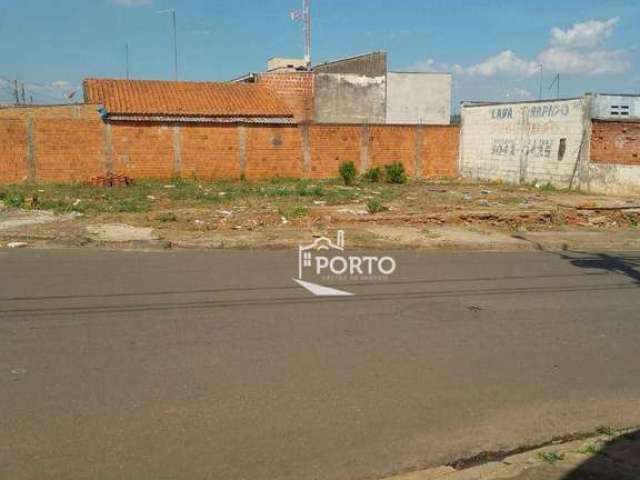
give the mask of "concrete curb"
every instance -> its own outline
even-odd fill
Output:
[[[562,480],[568,473],[596,457],[603,463],[609,462],[611,471],[615,473],[620,470],[620,479],[626,479],[632,468],[640,468],[640,459],[637,467],[626,465],[618,459],[599,451],[604,445],[613,440],[628,443],[628,449],[640,449],[640,438],[626,439],[625,436],[638,429],[631,428],[617,431],[613,435],[598,434],[584,439],[549,445],[509,456],[500,461],[493,461],[480,465],[464,469],[456,469],[450,466],[442,466],[385,478],[384,480],[489,480],[526,478],[527,479]],[[544,460],[545,454],[559,457],[557,461]]]

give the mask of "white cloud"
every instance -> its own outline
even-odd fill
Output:
[[[606,49],[600,46],[605,39],[611,36],[620,18],[615,17],[605,21],[591,20],[575,24],[565,31],[555,26],[551,31],[550,44],[535,57],[530,59],[520,57],[511,50],[504,50],[476,64],[464,67],[456,64],[443,64],[431,59],[413,64],[413,69],[424,71],[451,71],[459,75],[474,77],[507,77],[526,78],[535,75],[539,70],[540,63],[546,71],[564,74],[583,74],[587,75],[620,74],[629,70],[631,66],[627,51]]]
[[[505,98],[516,100],[522,100],[527,99],[532,97],[534,95],[530,91],[522,88],[513,88],[505,93]]]
[[[570,29],[565,30],[555,27],[551,30],[551,44],[554,45],[572,47],[594,47],[601,44],[603,40],[611,36],[614,28],[619,21],[618,16],[605,21],[593,20],[574,24]]]
[[[66,90],[70,88],[70,82],[63,80],[59,80],[51,83],[51,86],[56,89],[62,90]]]
[[[464,71],[467,75],[491,77],[500,75],[529,76],[535,73],[538,69],[536,62],[523,59],[519,57],[511,50],[504,50],[496,55],[488,58],[484,61],[466,68]]]
[[[124,6],[135,6],[150,5],[152,2],[152,0],[111,0],[114,4]]]
[[[438,62],[432,58],[428,58],[427,60],[416,62],[407,68],[411,71],[430,72],[444,72],[449,73],[462,74],[464,69],[460,65],[456,64],[450,64]]]
[[[556,47],[552,47],[545,50],[537,57],[537,61],[542,64],[546,70],[566,74],[586,74],[590,75],[611,74],[620,74],[625,72],[629,69],[631,65],[624,51],[620,50],[594,50],[588,51],[575,49]]]

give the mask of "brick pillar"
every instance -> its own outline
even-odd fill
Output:
[[[360,162],[360,172],[363,173],[369,170],[369,156],[368,152],[369,148],[369,124],[363,124],[361,128],[361,139]]]
[[[240,176],[242,178],[244,178],[246,167],[246,127],[243,125],[239,125],[237,129],[238,131],[238,157]]]
[[[311,165],[312,161],[311,152],[310,133],[310,129],[309,124],[305,123],[300,125],[302,139],[303,159],[303,176],[308,177],[311,172]]]
[[[114,166],[113,163],[112,131],[112,124],[104,122],[103,125],[103,167],[105,174],[113,173]]]
[[[423,165],[422,158],[424,139],[424,129],[422,124],[417,124],[415,128],[415,152],[414,175],[415,178],[423,178]]]
[[[26,160],[27,172],[27,178],[29,182],[35,182],[37,178],[37,160],[36,145],[34,123],[33,115],[29,115],[26,122],[27,128],[27,156]]]
[[[177,179],[181,176],[182,162],[182,144],[181,127],[178,125],[173,127],[173,141],[174,163],[174,175]]]

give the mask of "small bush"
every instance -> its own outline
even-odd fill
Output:
[[[391,164],[385,165],[385,176],[388,183],[392,183],[401,184],[406,183],[407,178],[403,164],[399,162],[396,162]]]
[[[25,199],[23,195],[19,193],[15,194],[7,197],[5,201],[7,205],[13,208],[20,208],[24,205]]]
[[[322,185],[309,185],[305,183],[299,183],[298,185],[297,192],[299,196],[305,196],[318,197],[323,196],[324,193]]]
[[[374,199],[370,199],[367,203],[367,208],[369,212],[369,213],[374,214],[382,211],[386,209],[380,200],[376,198],[372,198]]]
[[[357,174],[356,168],[354,162],[343,162],[340,166],[339,171],[340,175],[347,186],[353,185],[356,178]]]
[[[375,167],[373,168],[368,170],[363,176],[366,181],[373,183],[377,183],[381,181],[382,179],[382,172],[380,168],[379,167]]]
[[[163,223],[172,222],[176,222],[178,219],[175,213],[171,212],[163,212],[158,214],[155,218],[155,220],[156,220]]]
[[[538,452],[538,458],[542,461],[552,465],[556,463],[565,459],[565,455],[554,451],[550,451],[548,452]]]
[[[307,207],[300,205],[294,206],[281,207],[279,211],[281,215],[288,220],[297,219],[302,218],[306,216],[308,212]]]

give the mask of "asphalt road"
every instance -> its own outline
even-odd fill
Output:
[[[292,282],[297,262],[296,252],[111,252],[84,250],[0,251],[0,479],[370,479],[405,470],[435,465],[484,450],[505,449],[603,425],[640,425],[640,254],[596,255],[537,253],[397,253],[398,271],[389,281],[349,284],[354,297],[318,299]]]

